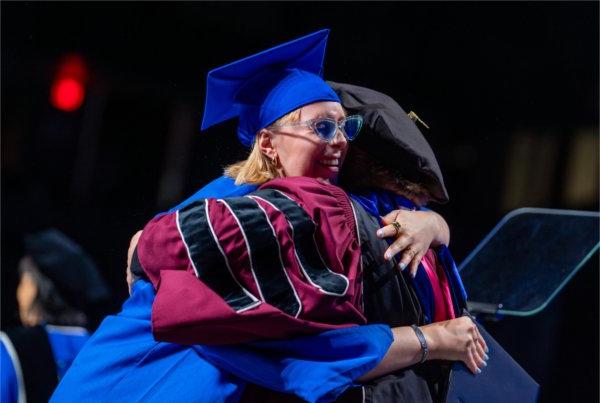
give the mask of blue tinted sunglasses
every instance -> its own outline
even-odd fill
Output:
[[[330,142],[335,138],[338,128],[343,133],[346,138],[350,141],[354,140],[358,135],[363,125],[363,118],[359,115],[353,115],[345,118],[339,122],[333,119],[327,118],[321,118],[300,122],[296,122],[279,125],[273,125],[272,127],[296,126],[305,125],[311,128],[315,133],[318,136],[326,142]]]

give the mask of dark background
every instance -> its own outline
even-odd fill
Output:
[[[173,205],[219,174],[224,165],[244,157],[244,149],[236,142],[234,121],[199,133],[207,70],[324,27],[332,29],[325,66],[326,79],[366,86],[389,94],[407,110],[414,110],[432,129],[424,132],[438,157],[452,199],[446,206],[431,206],[445,216],[452,230],[452,250],[460,262],[506,212],[521,206],[598,210],[598,2],[508,3],[343,3],[18,3],[2,2],[2,119],[2,327],[15,324],[16,263],[21,254],[23,233],[54,225],[79,242],[94,257],[116,296],[106,312],[115,312],[125,297],[125,254],[130,236],[157,212]],[[597,253],[548,308],[537,316],[491,323],[488,328],[542,386],[541,401],[598,401],[598,262]],[[49,105],[49,92],[60,58],[74,52],[84,57],[90,73],[85,102],[78,111],[65,113]]]

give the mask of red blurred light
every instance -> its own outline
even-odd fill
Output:
[[[85,96],[85,90],[82,84],[71,78],[62,78],[61,80],[55,81],[51,89],[51,103],[56,108],[68,112],[76,111],[82,104]]]
[[[67,112],[71,112],[80,108],[84,100],[86,91],[86,85],[88,78],[88,73],[86,64],[82,57],[76,54],[71,54],[63,57],[57,66],[57,70],[51,87],[50,96],[50,101],[53,106],[58,109]]]

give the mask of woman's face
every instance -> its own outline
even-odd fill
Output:
[[[16,293],[19,311],[20,320],[24,326],[35,326],[41,322],[41,317],[35,308],[34,310],[34,303],[37,296],[38,289],[35,281],[29,272],[25,271],[21,276],[19,284]],[[18,264],[33,264],[30,257],[27,256],[20,260],[22,261]]]
[[[282,175],[287,177],[296,176],[305,176],[320,179],[330,183],[335,183],[347,152],[348,143],[343,133],[338,129],[336,135],[329,143],[320,138],[308,125],[281,126],[271,131],[275,134],[271,139],[271,144],[280,163]],[[339,122],[346,117],[344,111],[338,102],[319,102],[302,107],[300,114],[300,122],[323,118],[328,118]]]

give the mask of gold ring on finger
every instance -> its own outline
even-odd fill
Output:
[[[394,220],[391,224],[394,228],[396,233],[395,234],[396,237],[400,234],[401,230],[401,224],[399,222],[395,221]]]

